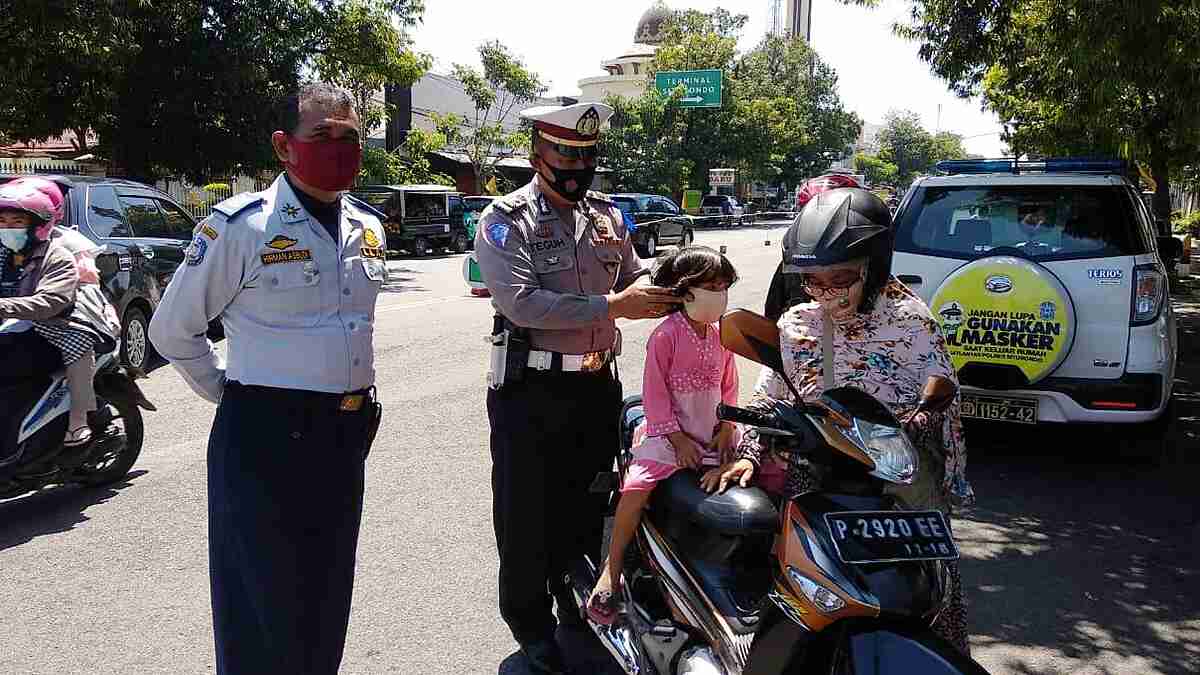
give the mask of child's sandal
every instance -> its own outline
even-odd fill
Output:
[[[70,448],[80,447],[92,441],[92,434],[91,430],[87,425],[68,431],[64,440],[63,447]]]

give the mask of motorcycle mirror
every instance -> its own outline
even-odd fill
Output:
[[[736,309],[725,314],[720,321],[720,335],[722,345],[736,354],[770,368],[780,375],[796,401],[802,401],[801,397],[791,381],[785,374],[780,347],[780,337],[777,325],[768,318],[745,309]]]
[[[958,386],[948,378],[934,375],[928,378],[922,392],[920,401],[914,414],[921,412],[941,412],[948,408],[954,400],[958,392]]]
[[[720,320],[720,339],[723,346],[738,355],[771,368],[782,373],[783,369],[782,357],[779,346],[779,330],[775,323],[765,317],[745,309],[735,309],[725,314]]]

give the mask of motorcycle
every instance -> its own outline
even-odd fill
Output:
[[[92,486],[107,485],[122,479],[134,465],[142,449],[144,426],[141,410],[157,410],[118,361],[119,348],[98,355],[94,383],[98,409],[88,417],[93,436],[91,441],[77,448],[64,446],[71,401],[65,373],[0,385],[0,399],[5,402],[4,410],[0,410],[0,499],[12,497],[56,484],[74,483]],[[29,330],[28,322],[10,320],[0,323],[0,333]]]
[[[822,488],[776,504],[762,489],[734,486],[717,495],[704,492],[694,471],[682,470],[657,486],[624,565],[621,612],[611,627],[586,620],[622,670],[632,675],[790,675],[985,674],[986,670],[929,629],[949,597],[949,577],[944,562],[959,557],[945,518],[939,511],[910,511],[883,490],[888,483],[911,484],[918,458],[898,419],[881,402],[861,390],[839,386],[812,403],[773,402],[768,411],[720,405],[717,416],[755,428],[755,433],[787,438],[791,461],[806,460],[826,475]],[[770,319],[737,309],[721,319],[721,343],[738,354],[783,373],[778,330]],[[633,431],[644,416],[640,397],[630,397],[622,408],[619,464],[622,474],[630,461]],[[585,556],[566,578],[578,607],[584,607],[598,576],[598,565]],[[958,389],[949,379],[930,378],[916,411],[939,412],[952,402]],[[598,478],[595,489],[602,492],[613,486]],[[795,401],[802,401],[789,381]]]

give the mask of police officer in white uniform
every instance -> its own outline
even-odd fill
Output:
[[[613,111],[604,104],[585,103],[563,107],[536,107],[520,113],[534,125],[531,162],[537,174],[528,185],[494,202],[482,215],[476,236],[476,256],[497,313],[494,342],[506,346],[508,354],[494,359],[487,402],[491,432],[494,525],[500,557],[500,610],[535,672],[565,673],[564,659],[556,643],[550,589],[560,605],[559,620],[579,619],[561,581],[570,564],[585,554],[599,555],[605,496],[589,494],[589,485],[598,472],[611,470],[616,449],[621,392],[612,367],[618,343],[615,319],[661,317],[680,301],[667,290],[633,283],[647,272],[634,252],[620,210],[605,196],[588,190],[596,170],[598,133]]]
[[[373,329],[376,298],[386,278],[384,230],[371,208],[341,193],[352,185],[361,160],[359,122],[349,93],[327,84],[310,84],[284,102],[271,144],[287,170],[264,192],[242,194],[220,203],[198,229],[150,324],[151,341],[200,396],[219,405],[208,445],[209,546],[217,673],[224,675],[287,673],[291,675],[334,675],[340,665],[350,608],[364,481],[364,461],[378,424],[380,409],[374,398]],[[221,317],[228,341],[228,363],[223,364],[204,335],[210,320]]]

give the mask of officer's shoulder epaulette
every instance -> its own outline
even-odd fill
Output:
[[[511,216],[528,206],[529,202],[528,196],[522,192],[517,192],[503,197],[493,202],[493,206],[505,214]]]
[[[265,200],[261,194],[256,192],[248,192],[235,195],[213,206],[214,211],[223,215],[227,219],[232,219],[252,206],[263,203]]]
[[[609,195],[599,192],[589,190],[586,194],[589,199],[609,204],[616,204]]]
[[[386,215],[381,211],[369,203],[348,193],[342,196],[354,207],[378,218],[381,222],[387,219]]]

